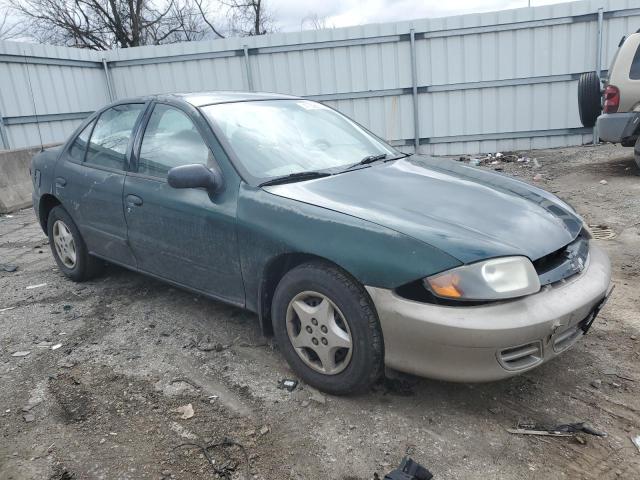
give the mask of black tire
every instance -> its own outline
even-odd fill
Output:
[[[272,305],[272,315],[275,338],[283,355],[296,374],[306,383],[318,389],[331,394],[342,395],[366,391],[379,379],[383,371],[383,339],[376,311],[365,289],[354,279],[345,272],[330,264],[320,261],[302,264],[288,272],[281,280],[276,289]],[[287,311],[290,301],[302,292],[317,292],[327,297],[341,312],[350,332],[352,344],[351,358],[342,372],[329,375],[321,373],[309,367],[300,357],[293,346],[287,332]]]
[[[581,74],[578,83],[578,102],[580,119],[584,127],[593,127],[602,110],[601,99],[601,86],[598,74],[594,71]]]
[[[70,216],[62,206],[58,206],[53,208],[49,214],[47,222],[47,228],[50,247],[55,260],[58,266],[64,275],[76,282],[82,282],[93,278],[103,270],[104,266],[104,262],[89,254],[85,243],[76,225]],[[75,264],[71,267],[67,265],[60,257],[54,243],[54,226],[58,220],[64,223],[72,235],[75,248]]]

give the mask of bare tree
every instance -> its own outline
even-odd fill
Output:
[[[329,23],[326,17],[319,17],[317,13],[313,13],[308,15],[301,20],[301,30],[309,29],[314,30],[318,30],[331,28],[335,28],[334,24],[329,24]]]
[[[227,8],[227,13],[229,25],[229,31],[234,34],[244,36],[250,36],[261,35],[276,31],[275,25],[272,17],[265,4],[265,0],[219,0],[220,3]]]
[[[99,50],[131,47],[151,44],[174,43],[184,41],[201,40],[209,35],[207,26],[212,21],[206,20],[196,0],[10,0],[14,10],[24,21],[29,36],[40,42]]]
[[[9,40],[14,39],[20,36],[22,32],[18,24],[10,18],[9,14],[9,10],[5,10],[4,12],[0,13],[0,40]]]
[[[202,0],[193,0],[200,14],[202,19],[213,34],[220,38],[226,37],[221,32],[219,28],[215,27],[211,20],[210,21],[211,14],[209,11],[209,3],[205,4]]]

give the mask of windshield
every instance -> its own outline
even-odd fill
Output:
[[[305,100],[267,100],[218,104],[202,107],[203,112],[217,126],[220,133],[225,136],[242,168],[252,176],[260,180],[304,172],[329,170],[339,167],[343,168],[358,163],[365,157],[379,155],[398,155],[396,151],[341,114],[319,103]]]

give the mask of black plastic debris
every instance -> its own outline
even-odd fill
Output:
[[[384,480],[430,480],[433,478],[433,474],[428,470],[413,460],[409,457],[404,457],[398,468],[385,475]]]
[[[281,389],[285,389],[291,392],[296,388],[298,384],[298,380],[287,379],[283,379],[278,382],[278,388]]]

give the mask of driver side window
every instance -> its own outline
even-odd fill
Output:
[[[182,111],[173,107],[157,103],[151,115],[144,134],[141,146],[138,164],[138,173],[161,178],[166,178],[169,170],[174,167],[189,164],[203,164],[209,167],[213,166],[213,156],[191,119]]]

